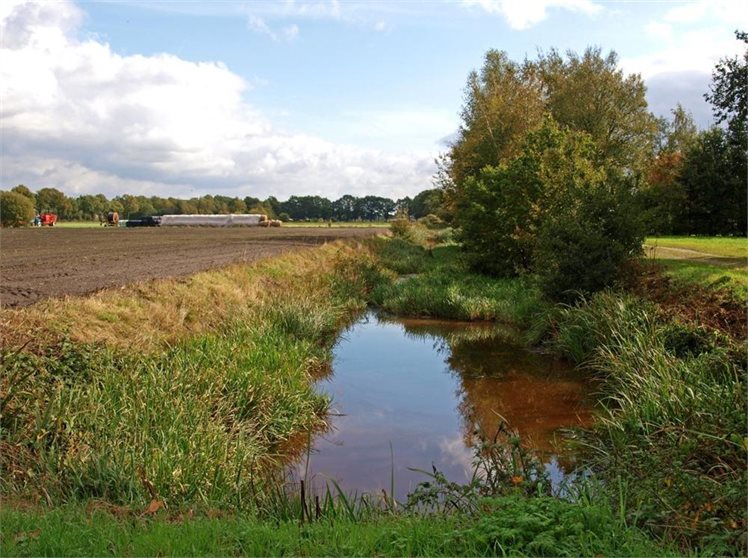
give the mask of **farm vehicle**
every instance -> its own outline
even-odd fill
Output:
[[[114,211],[109,211],[101,223],[104,226],[111,226],[115,227],[119,226],[119,216],[118,212]]]
[[[35,217],[33,222],[34,226],[54,226],[58,218],[56,214],[45,212],[47,213],[40,213]]]

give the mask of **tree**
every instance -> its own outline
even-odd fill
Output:
[[[353,221],[359,218],[360,216],[357,211],[357,198],[347,194],[332,202],[332,216],[338,221]]]
[[[32,200],[35,204],[36,199],[35,195],[29,188],[22,184],[20,184],[15,187],[11,189],[11,191],[25,196]]]
[[[72,205],[70,201],[63,192],[54,188],[41,188],[36,195],[37,208],[38,212],[51,212],[56,214],[63,218],[67,217],[68,212],[72,210]]]
[[[575,199],[573,204],[559,211],[549,212],[540,227],[532,259],[534,274],[542,292],[550,299],[567,303],[615,284],[623,274],[627,262],[641,254],[644,235],[640,221],[633,205],[633,199],[628,188],[593,188],[584,195]]]
[[[699,134],[691,114],[679,104],[671,111],[672,119],[662,118],[658,119],[658,130],[654,145],[654,152],[645,170],[643,184],[637,195],[637,204],[647,232],[651,234],[670,234],[685,232],[682,228],[684,222],[687,203],[687,194],[680,178],[684,161],[684,156],[694,144]]]
[[[561,129],[549,116],[541,128],[527,136],[519,157],[495,167],[485,167],[477,177],[468,177],[458,199],[457,221],[460,225],[458,236],[474,268],[494,275],[509,276],[530,270],[538,230],[548,213],[573,210],[574,203],[604,182],[604,171],[595,165],[595,147],[588,134]]]
[[[748,118],[748,47],[742,57],[724,58],[716,65],[712,74],[712,84],[709,92],[705,94],[705,99],[713,105],[713,111],[717,123],[727,122],[728,128],[739,144],[745,145],[746,122]],[[748,33],[735,31],[736,38],[748,45]]]
[[[588,133],[597,149],[597,162],[613,170],[629,172],[640,170],[646,162],[656,130],[656,121],[648,110],[645,96],[646,88],[639,74],[625,75],[618,67],[618,56],[613,50],[604,57],[600,48],[588,48],[582,55],[569,51],[564,59],[556,49],[541,55],[535,64],[543,89],[546,109],[560,125]]]
[[[485,166],[495,166],[516,155],[527,133],[540,124],[544,110],[540,83],[532,66],[528,64],[518,64],[510,60],[505,52],[490,50],[486,53],[480,73],[474,71],[469,74],[465,92],[465,100],[461,115],[462,122],[457,139],[451,147],[448,159],[444,161],[450,180],[459,188],[466,177],[476,177]]]
[[[0,192],[0,224],[4,227],[17,227],[27,225],[34,218],[35,210],[33,203],[29,197],[14,191],[9,192]]]
[[[413,217],[420,218],[430,214],[434,214],[441,217],[444,212],[443,208],[444,194],[441,189],[429,189],[421,192],[414,197],[411,206],[411,213]]]
[[[711,235],[720,234],[746,235],[746,194],[745,151],[731,142],[729,133],[717,126],[700,134],[693,146],[687,151],[680,178],[686,193],[687,200],[685,221],[682,232]]]

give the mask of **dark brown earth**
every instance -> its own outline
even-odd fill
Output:
[[[277,255],[292,249],[309,247],[344,238],[363,237],[385,233],[385,228],[239,228],[225,229],[175,228],[100,229],[94,228],[33,228],[0,230],[0,305],[4,307],[27,306],[43,298],[87,294],[107,287],[120,286],[144,279],[182,276],[236,262],[248,262]]]

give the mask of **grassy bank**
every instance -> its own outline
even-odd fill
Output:
[[[45,301],[28,309],[3,311],[4,344],[2,358],[1,484],[3,495],[55,504],[97,498],[120,504],[141,505],[155,499],[173,505],[199,502],[216,507],[243,507],[255,505],[262,496],[263,473],[271,468],[282,445],[296,434],[323,426],[327,402],[312,389],[312,374],[326,367],[338,329],[365,305],[365,283],[359,280],[357,267],[345,262],[359,259],[360,246],[330,245],[311,252],[300,252],[252,266],[238,266],[199,274],[187,279],[158,281],[102,292],[92,297]]]
[[[580,555],[661,556],[664,549],[655,547],[643,534],[623,528],[607,509],[595,506],[570,505],[551,498],[532,499],[506,497],[482,500],[483,513],[480,518],[457,514],[444,515],[426,518],[408,514],[384,515],[364,521],[339,520],[310,523],[258,521],[254,518],[235,515],[216,516],[177,514],[153,519],[144,516],[118,517],[107,511],[68,506],[41,514],[4,510],[0,514],[3,523],[1,546],[3,555],[34,556],[186,556],[209,555],[273,556],[286,555],[321,556],[500,556],[510,553],[516,556],[576,556]],[[674,555],[672,548],[664,554]]]
[[[379,285],[373,292],[373,299],[384,308],[397,314],[465,319],[487,319],[511,323],[522,331],[525,341],[564,355],[600,379],[602,413],[594,428],[582,437],[589,463],[611,492],[605,497],[623,514],[629,524],[644,527],[659,538],[677,542],[681,548],[719,554],[740,553],[748,526],[745,514],[745,495],[748,488],[746,469],[746,345],[742,327],[721,330],[719,320],[703,320],[708,314],[724,315],[728,309],[744,307],[733,291],[724,291],[716,298],[710,289],[700,298],[699,291],[683,286],[692,293],[684,299],[676,287],[664,285],[691,306],[686,310],[675,304],[661,305],[651,299],[620,292],[603,293],[573,306],[554,306],[544,302],[529,279],[496,279],[472,274],[461,261],[457,247],[418,248],[402,240],[381,241],[378,249],[383,265],[406,276]]]

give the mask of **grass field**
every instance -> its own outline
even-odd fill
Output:
[[[58,221],[55,225],[55,227],[62,228],[100,228],[103,226],[97,221]]]
[[[647,237],[645,241],[645,245],[650,246],[691,250],[718,257],[735,258],[742,258],[745,266],[748,255],[748,239],[736,237],[701,237],[674,236],[670,237]]]
[[[748,239],[728,237],[686,237],[648,237],[645,241],[645,254],[665,267],[666,273],[677,280],[694,283],[707,287],[727,287],[743,299],[748,298]]]

